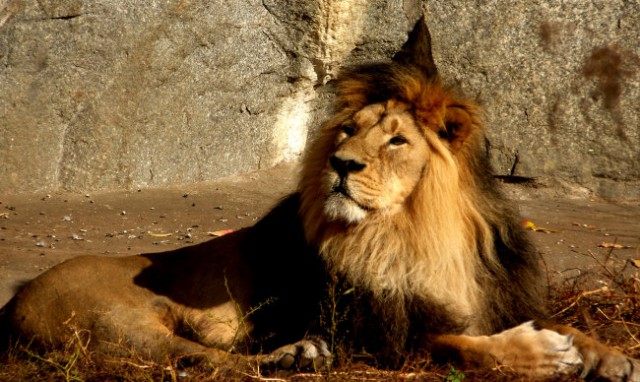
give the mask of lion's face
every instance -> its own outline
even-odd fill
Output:
[[[392,214],[400,210],[420,180],[427,165],[429,155],[428,144],[424,137],[425,132],[417,124],[407,105],[391,101],[367,106],[345,119],[335,127],[334,151],[330,153],[322,174],[322,194],[327,196],[324,202],[324,212],[329,220],[340,220],[350,223],[359,222],[372,213],[387,213]]]

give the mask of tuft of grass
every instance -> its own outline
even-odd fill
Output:
[[[466,375],[461,371],[457,370],[454,366],[450,365],[450,369],[449,373],[445,376],[444,381],[447,382],[462,382],[466,379]]]

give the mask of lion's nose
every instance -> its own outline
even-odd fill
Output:
[[[344,159],[334,155],[328,159],[331,165],[338,173],[342,177],[350,173],[358,172],[363,170],[366,166],[366,165],[357,161],[353,159]]]

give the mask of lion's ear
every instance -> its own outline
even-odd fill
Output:
[[[393,57],[393,61],[405,65],[416,67],[423,71],[427,78],[432,78],[437,76],[437,69],[432,55],[431,42],[431,38],[424,15],[416,23],[413,29],[409,34],[408,39],[399,52]]]
[[[463,143],[471,133],[474,125],[471,113],[465,106],[460,105],[447,106],[445,118],[445,127],[446,131],[441,131],[440,136],[448,140],[452,151],[455,152],[459,150]]]

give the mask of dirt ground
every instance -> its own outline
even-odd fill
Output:
[[[277,200],[295,188],[296,166],[288,163],[269,170],[225,178],[219,181],[181,187],[175,186],[129,192],[63,193],[38,193],[0,196],[0,307],[11,297],[16,287],[65,259],[84,254],[114,256],[163,251],[212,239],[213,232],[253,225]],[[624,270],[632,274],[637,270],[629,260],[640,260],[640,202],[613,203],[592,198],[588,194],[557,183],[527,185],[505,185],[505,192],[518,205],[522,217],[542,231],[529,231],[548,268],[550,281],[554,283],[568,282],[589,274],[593,283],[607,283],[601,276],[609,270]],[[606,243],[623,245],[619,249],[602,248]]]

